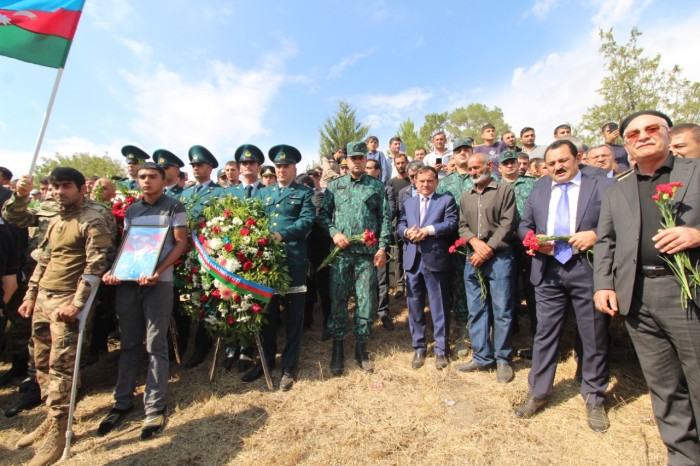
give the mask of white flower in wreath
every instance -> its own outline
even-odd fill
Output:
[[[208,243],[209,248],[210,248],[215,251],[217,251],[223,248],[224,244],[222,240],[218,238],[212,238]]]
[[[217,320],[215,316],[209,315],[203,319],[208,323],[212,325],[215,325],[217,322]]]
[[[242,240],[245,244],[249,244],[251,242],[252,238],[249,236],[244,236],[243,238],[242,236]]]
[[[212,284],[209,282],[207,282],[203,281],[201,285],[202,289],[208,291],[212,288]]]
[[[245,253],[248,255],[254,255],[256,254],[258,250],[256,247],[249,246],[245,248]]]
[[[270,260],[272,257],[272,255],[270,251],[264,251],[262,256],[264,260]]]
[[[238,322],[245,322],[249,320],[250,320],[251,316],[249,315],[243,315],[237,318]]]
[[[223,267],[227,270],[234,273],[240,269],[241,265],[239,261],[235,258],[228,258],[225,266]]]
[[[243,222],[239,217],[235,217],[231,220],[231,224],[237,226],[239,226],[243,224]]]

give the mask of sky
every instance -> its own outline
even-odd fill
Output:
[[[169,149],[186,162],[188,149],[197,143],[209,148],[223,166],[240,144],[253,143],[265,151],[282,142],[296,147],[304,154],[300,169],[318,159],[319,127],[336,112],[340,99],[350,102],[385,152],[400,123],[410,117],[419,128],[426,113],[449,111],[474,102],[502,108],[507,123],[518,133],[523,126],[535,127],[538,145],[550,143],[553,128],[563,122],[577,123],[588,107],[601,102],[596,92],[606,71],[599,51],[598,29],[613,28],[618,43],[625,44],[634,25],[644,33],[638,40],[648,56],[659,53],[664,67],[680,65],[686,78],[700,82],[700,61],[692,50],[700,41],[700,2],[693,0],[541,0],[479,1],[355,0],[267,1],[87,0],[57,95],[41,150],[41,158],[84,152],[122,160],[120,148],[131,143],[151,154],[158,148]],[[27,173],[57,70],[0,56],[0,165],[10,168],[16,176]]]

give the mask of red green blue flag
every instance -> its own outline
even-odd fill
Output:
[[[0,0],[0,54],[27,62],[54,68],[63,68],[65,64],[83,8],[85,0]]]

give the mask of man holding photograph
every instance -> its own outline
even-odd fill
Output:
[[[184,253],[187,243],[187,215],[185,207],[180,201],[163,194],[165,175],[163,168],[153,163],[144,163],[138,170],[138,182],[144,198],[132,204],[126,212],[125,229],[134,226],[165,226],[170,227],[161,251],[155,271],[150,275],[143,274],[136,281],[122,282],[109,271],[102,278],[106,284],[117,285],[116,306],[121,336],[121,349],[118,378],[114,394],[115,405],[99,426],[98,435],[105,435],[122,422],[128,413],[133,409],[135,388],[141,350],[144,340],[149,359],[144,398],[145,419],[140,438],[144,441],[164,428],[166,422],[164,401],[169,375],[169,366],[167,332],[171,317],[173,296],[173,265]]]

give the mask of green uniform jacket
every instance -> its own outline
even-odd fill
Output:
[[[245,199],[246,197],[245,190],[242,182],[235,185],[224,188],[224,192],[223,195],[229,196],[234,198]],[[253,192],[251,197],[260,197],[257,195],[259,191],[266,187],[259,181],[253,184],[254,188]]]
[[[307,236],[311,230],[315,216],[315,209],[312,202],[313,190],[302,185],[293,182],[281,192],[278,184],[259,189],[254,196],[263,202],[265,213],[269,218],[270,231],[279,233],[282,237],[284,243],[287,256],[285,263],[289,266],[299,265],[304,267],[307,262]]]
[[[360,243],[351,245],[344,251],[353,254],[369,254],[374,255],[378,249],[387,250],[391,236],[391,213],[383,182],[363,174],[358,180],[353,180],[349,174],[333,180],[328,184],[319,215],[321,223],[331,236],[341,233],[348,237],[361,234],[367,229],[375,233],[378,241],[374,246],[368,247]]]
[[[461,175],[455,172],[441,179],[435,191],[439,194],[450,194],[454,198],[458,208],[459,208],[459,204],[462,193],[466,192],[472,189],[473,185],[473,182],[471,178],[468,174]]]
[[[537,180],[536,178],[528,176],[519,176],[514,183],[510,183],[503,179],[498,180],[509,185],[514,189],[516,205],[516,223],[518,226],[525,208],[525,205],[532,191]]]
[[[222,195],[224,190],[221,186],[214,182],[210,182],[207,186],[202,189],[199,183],[184,190],[179,198],[180,202],[184,204],[187,210],[188,216],[188,220],[193,220],[195,221],[202,215],[204,208],[216,201],[216,199]]]
[[[175,184],[170,189],[166,188],[165,190],[165,194],[170,197],[172,198],[179,199],[182,194],[184,190],[184,189],[179,186],[179,185]]]

